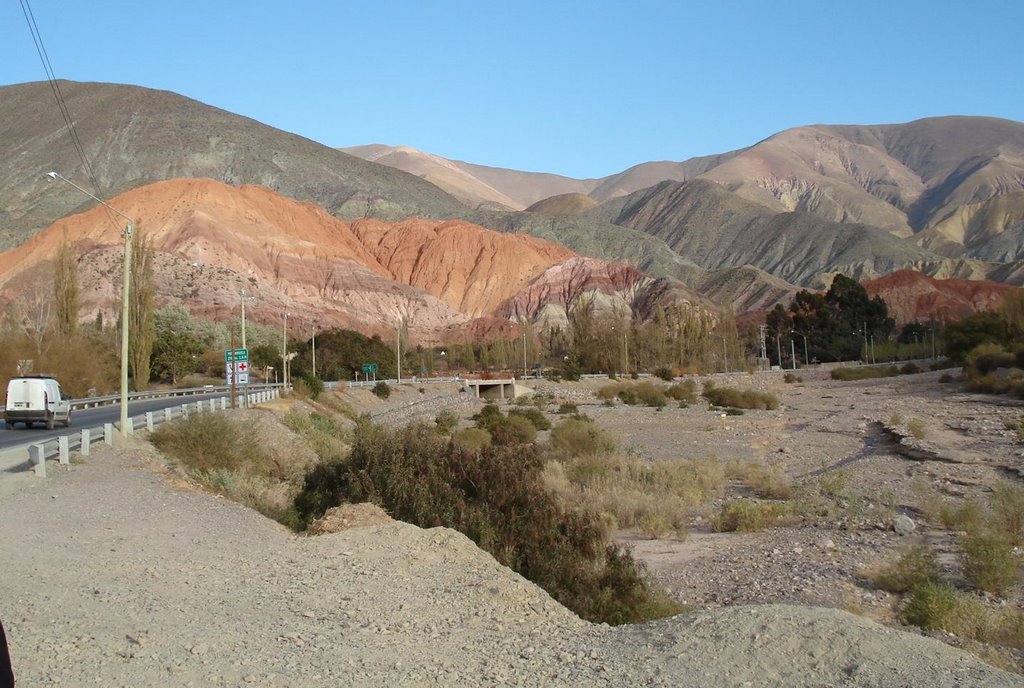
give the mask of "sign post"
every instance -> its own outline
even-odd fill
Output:
[[[247,386],[249,383],[249,369],[248,348],[242,348],[240,349],[229,349],[224,351],[225,359],[225,370],[226,384],[232,386],[238,385]]]
[[[376,380],[376,373],[378,367],[376,363],[364,363],[361,367],[365,379],[369,380],[369,376],[372,374],[374,383]]]

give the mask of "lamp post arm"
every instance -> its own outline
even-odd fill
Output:
[[[101,205],[132,223],[135,223],[132,218],[123,212],[105,202],[69,179],[58,173],[51,171],[46,174],[53,179],[59,179],[69,184],[88,196]]]

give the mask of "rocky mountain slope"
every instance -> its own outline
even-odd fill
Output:
[[[525,233],[564,245],[576,253],[605,260],[624,260],[645,273],[679,280],[738,310],[800,287],[822,287],[836,271],[867,279],[909,266],[933,276],[1024,282],[1024,172],[1024,124],[985,118],[935,118],[903,125],[802,127],[785,131],[745,149],[681,162],[648,162],[607,178],[578,180],[451,161],[404,147],[363,146],[352,150],[367,161],[175,94],[130,86],[61,82],[61,87],[100,186],[96,191],[102,198],[168,178],[213,178],[233,185],[256,184],[319,206],[336,218],[459,220],[507,233]],[[0,248],[16,246],[61,216],[93,206],[93,201],[67,186],[46,180],[45,172],[54,169],[89,187],[46,83],[0,87]],[[501,210],[527,207],[534,212]]]
[[[528,172],[486,166],[448,159],[407,146],[388,146],[381,143],[339,149],[349,154],[417,175],[445,190],[471,207],[494,206],[514,210],[522,210],[535,203],[551,196],[572,193],[587,195],[597,187],[599,180],[579,180],[553,174]]]
[[[398,219],[413,215],[438,218],[456,215],[463,206],[436,186],[404,172],[365,161],[320,144],[173,93],[132,86],[61,81],[60,88],[100,187],[92,189],[47,82],[0,87],[0,224],[0,250],[17,245],[58,218],[94,205],[92,201],[74,189],[49,182],[45,173],[55,169],[104,199],[156,181],[178,178],[210,178],[231,184],[259,184],[297,200],[314,202],[332,214],[349,219],[368,216]]]
[[[864,286],[870,297],[881,296],[899,327],[910,322],[942,321],[947,322],[960,319],[977,312],[991,310],[999,306],[1005,294],[1014,287],[985,280],[966,280],[956,279],[938,280],[911,270],[901,270],[880,278],[864,282]]]
[[[568,189],[563,177],[549,187],[548,197],[576,193],[603,203],[668,181],[683,182],[700,178],[713,181],[740,197],[776,213],[799,211],[829,223],[864,225],[903,237],[930,231],[917,242],[944,255],[1002,262],[1024,258],[1019,199],[1001,200],[1024,191],[1024,123],[981,117],[936,117],[903,124],[867,126],[813,125],[786,130],[744,149],[684,161],[643,163],[620,173],[596,180],[579,180],[579,188]],[[536,211],[552,214],[578,214],[586,208],[558,203],[551,207],[535,206]],[[494,177],[492,189],[505,194],[501,177]],[[401,161],[381,158],[381,162],[405,169]],[[473,171],[464,163],[460,163],[462,171]]]
[[[565,314],[564,294],[543,291],[549,298],[528,300],[529,308],[507,306],[508,302],[522,303],[520,294],[550,280],[550,271],[568,265],[573,278],[573,297],[593,293],[600,307],[616,305],[643,310],[652,292],[664,300],[703,301],[680,283],[652,277],[626,265],[581,258],[563,246],[523,234],[497,233],[462,221],[410,220],[394,223],[372,219],[343,222],[312,203],[301,203],[253,184],[236,187],[205,178],[164,181],[138,188],[112,199],[112,203],[137,219],[137,230],[145,232],[154,249],[158,301],[179,301],[194,311],[219,320],[236,308],[241,287],[258,298],[249,311],[253,319],[276,323],[284,311],[303,321],[351,326],[369,332],[390,330],[401,317],[406,319],[415,335],[435,337],[442,331],[466,326],[475,319],[536,317],[541,311]],[[34,283],[26,278],[46,266],[66,232],[80,255],[83,313],[90,317],[98,310],[111,317],[117,303],[122,227],[99,206],[89,211],[60,220],[18,248],[0,254],[0,293],[6,303],[16,298]]]

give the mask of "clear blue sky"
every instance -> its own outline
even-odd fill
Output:
[[[1024,121],[1021,44],[1024,4],[1021,0],[921,1],[758,1],[508,2],[423,0],[366,2],[353,0],[293,1],[65,2],[34,0],[32,8],[56,75],[70,80],[127,83],[170,90],[336,147],[372,143],[405,144],[447,157],[496,166],[585,177],[601,177],[647,160],[677,160],[744,147],[782,129],[812,123],[890,123],[943,114],[987,115]],[[0,3],[0,85],[43,80],[45,76],[18,1]]]

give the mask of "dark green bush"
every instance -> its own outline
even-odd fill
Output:
[[[383,381],[378,381],[372,389],[372,393],[382,399],[388,399],[391,394],[391,388]]]
[[[445,409],[438,412],[435,417],[435,428],[438,433],[445,435],[451,435],[457,426],[459,421],[459,415],[450,409]]]
[[[529,420],[538,431],[547,430],[552,427],[550,420],[539,409],[533,408],[524,409],[520,408],[516,408],[509,411],[509,416],[521,416]]]
[[[493,426],[501,422],[505,418],[498,406],[494,404],[486,404],[479,412],[472,417],[475,421],[476,427],[490,431]]]
[[[639,403],[639,399],[635,389],[626,387],[619,390],[617,396],[624,404],[631,405],[635,405]]]
[[[572,414],[578,413],[578,409],[576,404],[572,403],[560,403],[557,413],[561,415]]]
[[[302,375],[300,379],[304,383],[310,398],[316,401],[324,391],[324,384],[322,380],[314,375],[310,372]]]
[[[716,387],[709,381],[704,387],[702,395],[710,404],[720,407],[742,409],[777,409],[779,405],[778,399],[773,394],[751,390],[738,390],[734,388],[722,387]]]
[[[847,381],[899,376],[900,373],[898,367],[889,365],[891,366],[875,366],[845,367],[833,369],[830,374],[831,379]]]
[[[945,384],[954,382],[954,377],[948,373],[944,373],[939,377],[938,382]]]
[[[1016,358],[1014,354],[1007,351],[997,344],[987,343],[979,345],[970,351],[966,358],[967,366],[974,369],[981,375],[986,375],[1000,368],[1010,368],[1015,366]]]
[[[802,382],[802,378],[790,372],[784,373],[783,379],[784,383],[790,384],[797,382]]]
[[[673,372],[670,368],[666,367],[659,367],[654,371],[654,375],[659,378],[667,382],[671,382],[674,378]]]
[[[446,526],[459,530],[503,563],[545,589],[549,594],[587,620],[616,624],[645,621],[652,616],[679,612],[679,605],[667,605],[650,591],[646,569],[623,548],[606,542],[598,519],[586,513],[563,510],[545,488],[541,476],[542,461],[534,447],[492,447],[471,453],[445,440],[423,425],[392,430],[362,421],[355,434],[356,443],[347,463],[318,467],[307,481],[307,488],[321,498],[297,500],[305,508],[315,503],[318,509],[332,500],[321,497],[325,494],[352,502],[373,501],[396,518],[424,527]],[[306,522],[317,514],[299,510]]]
[[[908,362],[900,368],[900,374],[903,375],[916,374],[921,372],[921,368],[912,362]]]
[[[501,446],[512,446],[532,443],[536,439],[537,431],[532,422],[528,419],[520,415],[504,417],[490,428],[493,444]]]

